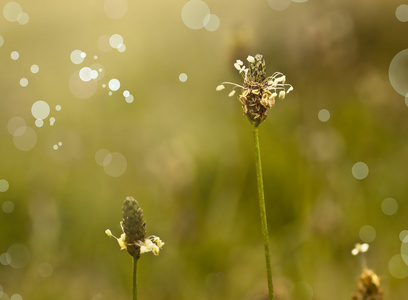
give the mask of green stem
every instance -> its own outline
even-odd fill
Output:
[[[137,300],[137,264],[139,257],[133,257],[133,300]]]
[[[258,189],[259,203],[261,222],[262,231],[264,244],[265,258],[267,274],[268,285],[269,293],[269,300],[273,300],[274,296],[272,278],[270,255],[268,236],[267,220],[266,215],[265,203],[263,183],[262,170],[260,150],[258,129],[258,125],[254,125],[253,130],[254,137],[255,155],[255,160],[257,177]]]

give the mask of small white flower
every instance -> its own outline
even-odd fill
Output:
[[[122,250],[123,250],[127,249],[126,242],[125,244],[126,234],[124,233],[122,233],[120,238],[118,239],[117,240],[119,245],[121,249]]]
[[[159,256],[160,249],[157,245],[153,245],[152,248],[152,250],[153,254],[157,256],[158,254]]]
[[[247,59],[248,62],[253,63],[255,62],[255,60],[253,56],[248,56]]]
[[[364,244],[357,243],[353,249],[352,248],[351,254],[355,256],[359,254],[359,253],[363,253],[367,252],[369,248],[369,244],[367,243],[362,243]]]
[[[279,92],[279,97],[280,99],[284,99],[285,98],[285,94],[286,94],[284,90],[283,90]]]
[[[106,232],[105,233],[110,237],[112,237],[116,239],[121,249],[122,250],[127,249],[127,247],[125,241],[126,237],[125,233],[122,233],[121,237],[119,238],[118,238],[112,234],[112,232],[108,229],[104,231]]]
[[[233,90],[227,95],[230,97],[232,97],[234,95],[236,91],[234,90]]]
[[[225,87],[225,86],[221,84],[222,85],[218,85],[216,88],[216,91],[220,91],[226,88]]]
[[[368,251],[369,247],[369,244],[367,243],[365,243],[361,245],[360,248],[360,252],[364,253]]]
[[[241,60],[237,60],[234,64],[234,66],[237,70],[241,72],[242,71],[241,69],[243,66],[243,62]]]

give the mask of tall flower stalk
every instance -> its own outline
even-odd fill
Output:
[[[233,88],[229,95],[230,97],[234,96],[237,88],[241,88],[241,93],[238,98],[242,106],[243,112],[247,117],[253,127],[253,136],[255,160],[257,178],[259,205],[262,233],[263,237],[269,296],[270,300],[274,299],[270,253],[269,244],[269,238],[266,213],[263,180],[258,127],[266,118],[269,110],[275,103],[276,96],[282,99],[294,88],[290,84],[286,84],[286,76],[279,72],[275,72],[272,76],[266,77],[266,68],[264,58],[260,53],[254,56],[247,56],[248,67],[240,60],[235,61],[234,66],[242,76],[244,80],[243,85],[236,84],[231,82],[224,82],[215,89],[218,91],[225,89],[225,85],[231,85]]]
[[[164,244],[158,236],[150,236],[145,238],[146,233],[144,217],[143,216],[143,211],[136,200],[130,196],[125,199],[122,208],[122,215],[123,219],[120,223],[123,232],[119,238],[114,236],[108,228],[105,232],[108,236],[116,239],[122,251],[125,250],[132,256],[133,262],[133,300],[137,300],[137,264],[141,254],[149,252],[153,252],[154,255],[158,255],[160,250]]]

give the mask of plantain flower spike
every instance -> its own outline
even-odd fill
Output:
[[[164,244],[158,236],[150,236],[145,239],[146,232],[145,227],[145,223],[143,215],[143,211],[136,200],[129,195],[125,200],[122,207],[122,215],[123,219],[120,223],[123,232],[119,238],[115,237],[109,229],[104,232],[110,237],[114,237],[117,241],[122,251],[123,250],[127,250],[130,255],[138,259],[142,253],[153,252],[154,255],[158,255]]]
[[[383,300],[383,292],[380,286],[380,279],[376,273],[372,270],[368,269],[364,269],[357,283],[357,291],[352,295],[352,300]]]
[[[123,231],[125,235],[125,243],[127,246],[127,250],[130,255],[134,257],[140,257],[140,246],[137,245],[139,241],[143,241],[146,235],[145,222],[143,216],[143,211],[136,200],[132,197],[128,195],[125,200],[122,207],[122,213],[123,219],[121,224]]]
[[[275,103],[275,99],[278,95],[279,99],[284,99],[286,95],[294,89],[290,84],[286,84],[286,76],[279,72],[275,72],[272,76],[266,77],[266,70],[265,61],[262,54],[256,54],[255,57],[251,56],[247,56],[248,67],[244,66],[244,64],[241,60],[237,60],[234,64],[234,66],[242,76],[245,79],[243,85],[241,85],[229,82],[224,82],[217,86],[216,91],[220,91],[225,88],[225,84],[232,85],[233,89],[229,94],[230,98],[233,96],[236,88],[241,88],[241,93],[238,98],[242,105],[243,112],[248,118],[251,123],[257,127],[262,122],[266,119],[268,111]]]

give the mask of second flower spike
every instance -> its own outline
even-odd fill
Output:
[[[233,91],[228,94],[233,97],[235,88],[241,88],[242,90],[239,99],[242,105],[243,111],[253,125],[257,126],[266,119],[268,111],[275,103],[275,99],[277,96],[282,99],[285,98],[286,94],[293,90],[293,88],[290,84],[286,84],[286,76],[279,72],[275,72],[272,76],[266,77],[266,68],[264,59],[262,54],[256,54],[255,57],[249,55],[247,59],[249,65],[247,68],[241,60],[237,60],[234,66],[244,78],[244,83],[241,85],[229,82],[224,82],[216,88],[217,92],[225,88],[224,84],[229,84],[234,86]]]
[[[146,233],[145,222],[143,216],[143,211],[136,200],[132,197],[128,195],[125,200],[122,207],[122,215],[123,219],[121,223],[123,231],[125,234],[125,242],[127,246],[127,250],[130,255],[134,257],[140,257],[140,246],[138,246],[138,241],[144,241]]]

